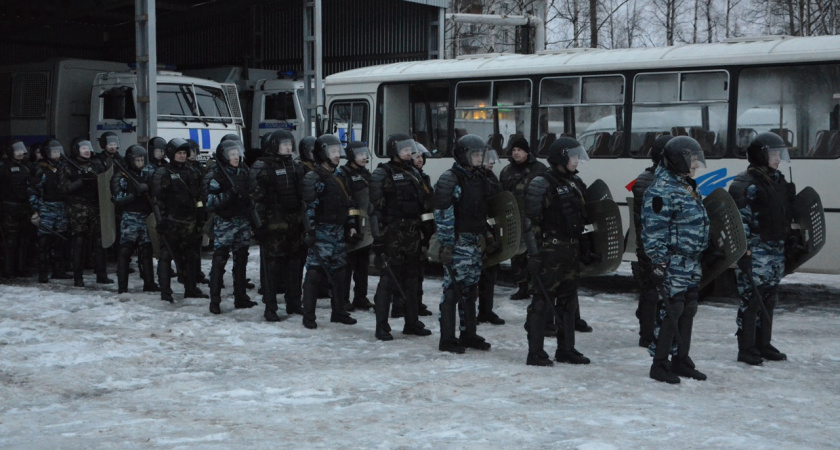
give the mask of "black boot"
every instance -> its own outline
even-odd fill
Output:
[[[220,314],[221,293],[222,279],[224,273],[224,269],[228,259],[228,255],[226,251],[218,250],[214,252],[211,264],[210,277],[209,279],[210,301],[209,309],[212,314]]]
[[[302,293],[301,288],[302,281],[300,272],[298,269],[300,255],[294,254],[286,260],[282,262],[281,269],[283,275],[280,279],[284,280],[282,284],[285,301],[287,315],[296,314],[303,315],[303,310],[301,300]],[[278,288],[278,293],[281,291]]]
[[[95,238],[93,243],[94,268],[96,275],[96,284],[113,284],[114,280],[108,277],[107,274],[106,257],[105,250],[102,246],[101,238]]]
[[[385,341],[390,341],[394,339],[391,333],[391,328],[388,322],[389,311],[392,301],[392,292],[391,288],[392,280],[389,275],[382,273],[374,296],[374,309],[376,320],[376,324],[375,337],[380,340]]]
[[[529,291],[527,282],[519,282],[518,285],[518,290],[509,297],[512,300],[525,300],[530,299]]]
[[[258,304],[250,300],[250,298],[247,294],[247,286],[248,284],[246,272],[248,257],[248,247],[234,251],[233,260],[233,269],[232,269],[234,289],[234,305],[236,309],[243,309],[250,308]]]
[[[738,349],[737,361],[745,363],[749,365],[763,365],[763,360],[759,351],[755,346],[756,322],[756,313],[747,308],[743,312],[739,311],[739,315],[741,320],[741,329],[737,331]]]
[[[17,265],[18,259],[18,248],[19,242],[17,233],[13,234],[10,233],[10,235],[6,237],[5,246],[5,253],[4,255],[5,271],[8,277],[14,277],[18,275],[18,269]]]
[[[648,289],[641,292],[638,308],[636,314],[640,324],[639,339],[639,346],[647,348],[653,340],[653,336],[655,324],[655,320],[659,295],[655,289]]]
[[[464,314],[465,330],[461,332],[459,341],[461,346],[468,348],[473,348],[479,350],[490,350],[491,346],[485,339],[476,333],[476,303],[478,295],[478,290],[477,286],[473,286],[466,294],[464,300]]]
[[[183,272],[182,276],[184,287],[184,298],[199,298],[206,299],[210,297],[201,291],[197,285],[197,280],[200,273],[199,267],[200,263],[199,247],[189,249],[185,252],[182,263],[182,270],[178,270]]]
[[[526,327],[528,343],[528,353],[526,361],[526,365],[543,366],[552,366],[553,363],[544,350],[544,332],[545,320],[544,316],[546,305],[546,301],[540,296],[535,296],[528,308],[526,320]]]
[[[331,298],[331,306],[332,312],[330,322],[339,323],[350,325],[356,324],[357,320],[351,317],[351,316],[345,309],[344,297],[343,293],[344,283],[346,272],[344,268],[341,268],[332,272],[331,277],[334,284],[332,287]]]
[[[157,269],[160,286],[161,298],[162,301],[174,302],[173,296],[173,292],[171,288],[171,280],[172,276],[171,259],[172,255],[165,248],[161,248],[161,258],[159,259]]]
[[[84,235],[79,234],[72,237],[72,261],[74,282],[74,286],[79,287],[83,287],[85,286],[83,278],[84,265],[86,240]]]
[[[439,345],[439,350],[459,354],[465,353],[465,348],[460,345],[459,341],[455,337],[456,309],[458,301],[454,288],[451,286],[444,291],[443,300],[440,305],[440,323],[441,335]]]
[[[688,357],[681,359],[677,358],[672,361],[671,367],[671,371],[674,375],[691,378],[700,381],[706,380],[707,376],[695,368],[693,362]]]
[[[316,317],[315,313],[319,290],[326,278],[321,268],[315,267],[307,269],[303,286],[303,297],[302,301],[303,315],[302,324],[309,329],[317,329]]]
[[[67,267],[69,259],[68,245],[68,241],[63,241],[57,237],[53,237],[51,241],[52,251],[52,270],[51,279],[73,279],[72,275],[67,273]]]
[[[778,286],[765,290],[763,297],[765,308],[768,314],[768,318],[762,318],[761,324],[757,329],[757,347],[762,357],[771,361],[780,361],[788,359],[786,354],[781,352],[771,344],[772,332],[772,324],[775,307],[778,301]]]
[[[493,325],[502,325],[506,322],[498,316],[493,310],[494,300],[495,280],[498,266],[494,268],[487,269],[482,272],[479,284],[478,313],[476,319],[478,323],[489,323]]]
[[[159,286],[155,283],[154,274],[153,251],[151,243],[144,243],[139,248],[139,258],[141,270],[141,276],[144,282],[143,289],[144,292],[160,292],[161,290]]]
[[[555,361],[564,363],[575,364],[589,364],[591,361],[575,348],[575,327],[577,304],[577,295],[576,290],[561,294],[565,299],[558,299],[558,304],[563,305],[556,320],[558,321],[557,342],[557,349],[555,353]]]
[[[277,300],[277,293],[275,288],[276,282],[280,277],[280,269],[276,259],[269,259],[263,256],[260,260],[264,262],[262,266],[263,278],[262,284],[263,290],[263,302],[265,306],[264,317],[268,322],[278,322],[282,320],[277,314],[278,307]]]
[[[671,371],[671,366],[669,361],[656,361],[655,359],[649,373],[650,378],[654,379],[654,380],[671,384],[680,384],[680,378]]]
[[[118,293],[127,293],[128,277],[129,273],[128,272],[130,260],[134,250],[134,242],[123,242],[120,246],[118,255],[117,268]]]

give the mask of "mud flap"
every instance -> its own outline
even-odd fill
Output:
[[[97,175],[101,235],[102,247],[107,248],[111,247],[116,241],[116,209],[111,197],[110,183],[114,170],[113,164],[104,172]]]
[[[700,285],[701,289],[711,282],[740,259],[745,253],[747,249],[746,237],[739,209],[729,193],[724,188],[717,188],[711,194],[704,198],[703,203],[710,221],[710,245],[701,256],[702,274]]]
[[[587,225],[587,231],[580,239],[593,239],[592,251],[599,254],[602,261],[581,267],[580,277],[591,277],[615,271],[622,261],[623,247],[623,233],[620,210],[617,204],[610,198],[605,198],[599,201],[587,202],[585,206],[588,218],[592,222]],[[588,233],[592,233],[591,238]]]
[[[805,250],[793,253],[786,248],[786,266],[785,270],[787,274],[793,273],[798,268],[818,253],[825,244],[826,236],[825,214],[819,194],[811,187],[805,187],[795,197],[793,214],[794,220],[794,229],[800,233],[801,242],[804,244]]]

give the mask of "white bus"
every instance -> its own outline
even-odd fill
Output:
[[[753,135],[772,130],[789,142],[792,163],[782,169],[800,188],[811,185],[820,193],[826,213],[828,235],[825,248],[800,270],[840,274],[840,192],[833,183],[840,170],[840,36],[808,37],[769,37],[733,39],[721,43],[617,50],[573,49],[529,55],[505,54],[478,55],[449,60],[430,60],[369,67],[331,75],[325,79],[327,132],[367,142],[374,153],[373,166],[384,160],[384,143],[390,134],[407,132],[433,152],[426,168],[433,180],[452,164],[451,153],[456,139],[466,133],[479,134],[504,157],[511,137],[520,134],[528,139],[532,149],[544,158],[551,143],[562,134],[578,137],[587,148],[592,160],[580,168],[584,181],[605,180],[620,205],[628,195],[637,175],[650,165],[648,150],[651,142],[660,134],[694,136],[705,150],[708,168],[699,172],[696,180],[704,195],[719,187],[727,187],[736,174],[746,169],[745,149]],[[625,230],[630,222],[627,208],[622,208]]]

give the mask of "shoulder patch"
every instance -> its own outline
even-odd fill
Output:
[[[659,213],[662,211],[664,204],[662,197],[658,196],[656,196],[652,201],[652,207],[655,213]]]

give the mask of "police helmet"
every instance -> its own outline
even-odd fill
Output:
[[[485,153],[488,147],[484,140],[478,136],[473,134],[468,134],[461,137],[458,141],[454,150],[454,156],[456,161],[463,167],[480,167],[483,165]],[[473,163],[473,156],[478,154],[481,156],[480,161],[476,164]]]
[[[700,144],[693,138],[686,136],[677,136],[668,141],[665,146],[662,162],[665,168],[678,175],[685,176],[690,174],[692,168],[706,168],[704,155]]]
[[[86,139],[82,138],[75,138],[72,145],[71,150],[71,157],[75,158],[80,157],[81,151],[82,148],[87,147],[91,154],[93,153],[93,147],[90,141]]]
[[[134,163],[134,159],[138,157],[144,157],[143,167],[148,164],[148,155],[146,150],[142,146],[138,145],[131,145],[126,151],[124,156],[125,166],[131,169],[137,169]]]
[[[589,160],[588,154],[578,140],[567,136],[562,136],[554,141],[549,148],[548,156],[547,160],[551,166],[561,166],[565,167],[569,162],[571,157],[577,156],[580,162]]]
[[[313,155],[316,139],[314,136],[308,136],[301,139],[298,146],[300,158],[302,161],[313,162],[315,157]]]
[[[108,144],[115,144],[118,151],[120,143],[118,135],[111,131],[107,131],[100,136],[98,141],[101,148],[104,152]]]
[[[348,143],[345,150],[347,157],[348,161],[356,161],[362,158],[365,158],[366,162],[370,160],[370,151],[368,147],[364,142],[358,141],[354,141]]]
[[[650,153],[650,157],[655,166],[661,163],[664,150],[666,144],[674,137],[670,135],[665,134],[657,137],[651,146]]]
[[[295,150],[295,139],[293,134],[289,130],[281,129],[270,134],[263,150],[272,154],[284,156],[290,156],[294,154]]]
[[[331,159],[337,152],[342,158],[345,154],[341,142],[335,135],[330,134],[326,134],[316,138],[313,154],[315,162],[319,164],[326,162],[330,164],[330,166],[334,167],[338,166],[332,163]]]
[[[221,142],[230,141],[236,141],[242,144],[242,140],[240,136],[236,134],[231,133],[222,137]]]
[[[398,133],[388,137],[386,146],[387,155],[391,158],[396,158],[399,160],[405,160],[410,159],[411,154],[415,153],[417,150],[415,142],[408,134]],[[408,155],[405,159],[401,155]]]
[[[21,156],[17,159],[23,159],[28,157],[28,150],[25,144],[20,140],[15,140],[6,148],[6,154],[9,159],[16,159],[14,157],[16,154]]]
[[[175,154],[179,151],[183,151],[189,154],[190,149],[189,144],[185,139],[179,138],[174,138],[168,142],[165,148],[165,152],[170,161],[174,162],[174,158]]]
[[[193,159],[197,158],[200,152],[200,148],[198,143],[192,139],[188,139],[186,140],[189,145],[189,149],[188,156],[189,159]]]
[[[41,150],[43,147],[43,143],[37,142],[30,146],[28,154],[28,159],[32,162],[36,162],[38,159],[43,157]]]
[[[64,150],[62,144],[58,140],[50,139],[43,144],[40,149],[41,154],[43,159],[49,160],[54,152],[58,152],[59,157],[64,154]]]
[[[764,132],[757,135],[749,145],[747,149],[747,156],[750,164],[758,166],[769,166],[769,152],[779,152],[780,160],[790,163],[790,159],[786,143],[779,135],[771,132]]]
[[[417,143],[416,147],[417,151],[412,155],[412,159],[416,162],[421,159],[425,165],[426,159],[432,155],[427,148],[423,144]]]
[[[166,156],[165,149],[167,145],[167,141],[162,137],[156,136],[149,140],[148,144],[149,154],[152,158],[157,159],[162,159]],[[160,157],[157,156],[157,151],[161,150]]]
[[[226,165],[230,165],[230,160],[233,151],[240,157],[240,163],[243,157],[244,151],[240,142],[233,140],[223,140],[216,146],[215,159],[220,163]]]

